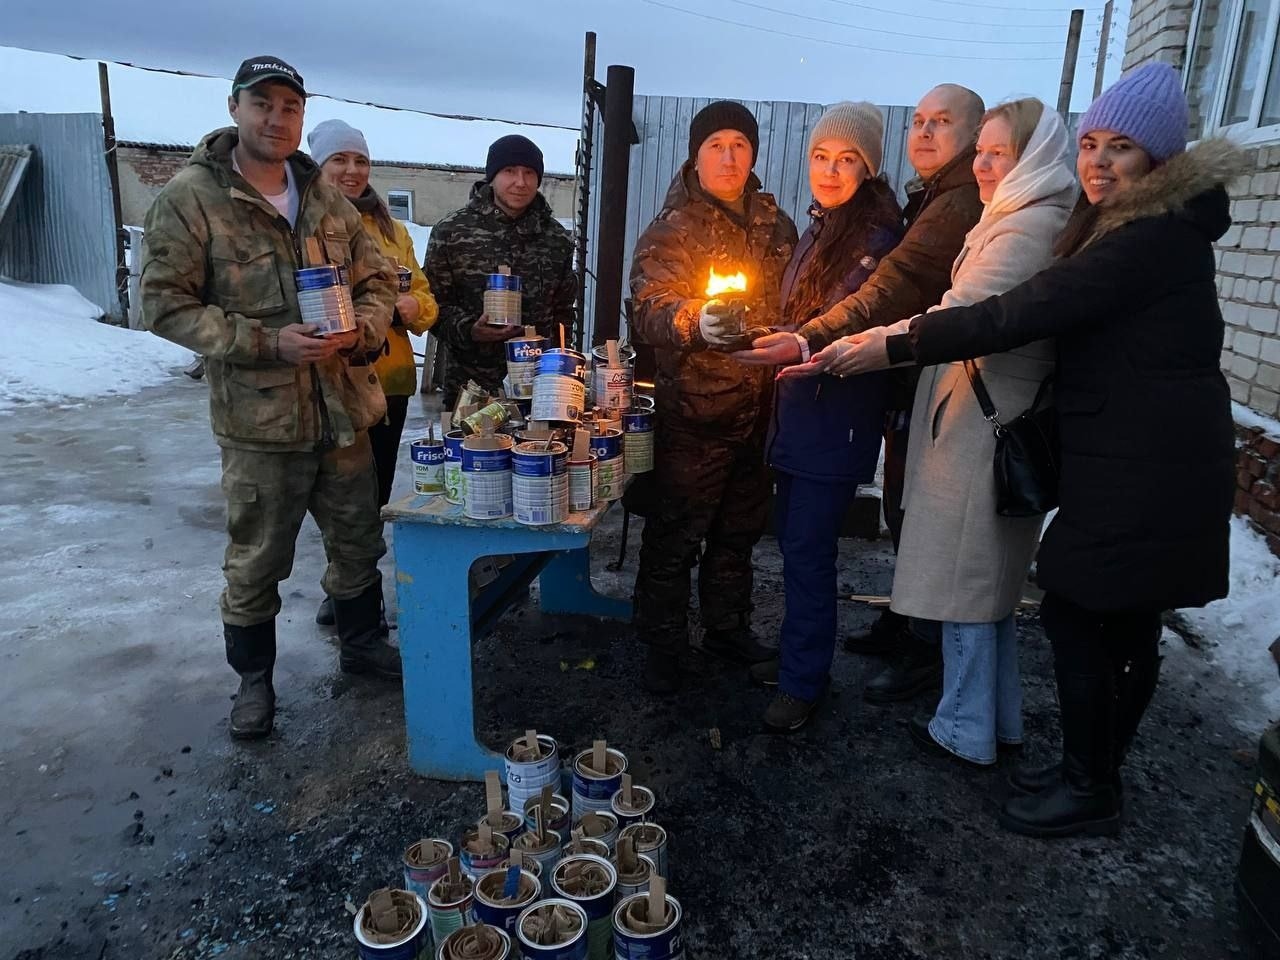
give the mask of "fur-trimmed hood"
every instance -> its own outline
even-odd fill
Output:
[[[1160,166],[1110,201],[1099,206],[1094,226],[1085,245],[1121,227],[1140,219],[1171,214],[1184,214],[1196,198],[1215,188],[1225,188],[1249,168],[1245,153],[1236,145],[1223,137],[1204,140]]]

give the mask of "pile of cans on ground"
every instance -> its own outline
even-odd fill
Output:
[[[681,905],[666,892],[669,873],[666,830],[653,820],[656,805],[653,790],[632,783],[626,755],[599,740],[567,761],[554,738],[529,730],[506,749],[506,798],[497,770],[486,776],[486,811],[455,839],[428,838],[413,843],[404,854],[404,888],[376,890],[356,915],[353,929],[363,960],[518,960],[682,960]]]
[[[416,494],[427,496],[443,495],[448,502],[462,505],[465,517],[483,521],[512,516],[522,524],[541,525],[565,522],[571,512],[584,512],[623,495],[626,476],[653,470],[653,397],[634,392],[634,350],[613,340],[593,349],[590,371],[586,355],[565,347],[554,348],[527,326],[525,336],[507,341],[506,397],[494,398],[470,383],[453,414],[443,418],[439,438],[433,432],[410,445]]]

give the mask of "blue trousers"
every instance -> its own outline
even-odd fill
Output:
[[[844,517],[858,489],[855,483],[826,483],[778,472],[775,505],[775,527],[783,561],[785,608],[780,637],[780,690],[807,702],[816,701],[827,681],[836,645],[838,539]]]
[[[965,623],[947,622],[942,625],[942,647],[944,663],[943,693],[928,729],[935,740],[953,753],[973,762],[985,764],[995,763],[998,743],[1017,744],[1022,742],[1022,700],[1014,613],[994,623]]]

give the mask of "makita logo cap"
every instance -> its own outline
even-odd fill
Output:
[[[246,59],[240,66],[235,75],[233,82],[232,94],[267,80],[276,80],[284,83],[295,89],[302,96],[307,96],[302,76],[295,69],[280,58],[269,56],[258,56]]]

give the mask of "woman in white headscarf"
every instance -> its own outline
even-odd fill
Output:
[[[943,622],[944,691],[933,717],[916,717],[908,728],[919,747],[984,766],[996,762],[997,745],[1015,746],[1022,741],[1021,696],[1014,615],[1036,548],[1044,517],[1008,518],[996,514],[993,463],[995,440],[961,362],[925,367],[915,397],[903,503],[906,514],[897,558],[891,606],[896,613]],[[1021,99],[992,108],[982,119],[974,168],[985,213],[969,233],[953,269],[953,285],[934,310],[971,304],[1007,291],[1050,265],[1053,244],[1065,225],[1076,196],[1069,134],[1057,113],[1036,99]],[[1053,342],[1045,340],[975,361],[995,407],[1007,419],[1027,410],[1056,365]],[[816,358],[833,374],[847,373],[840,361],[842,340]],[[906,331],[906,321],[867,332],[879,337]]]

